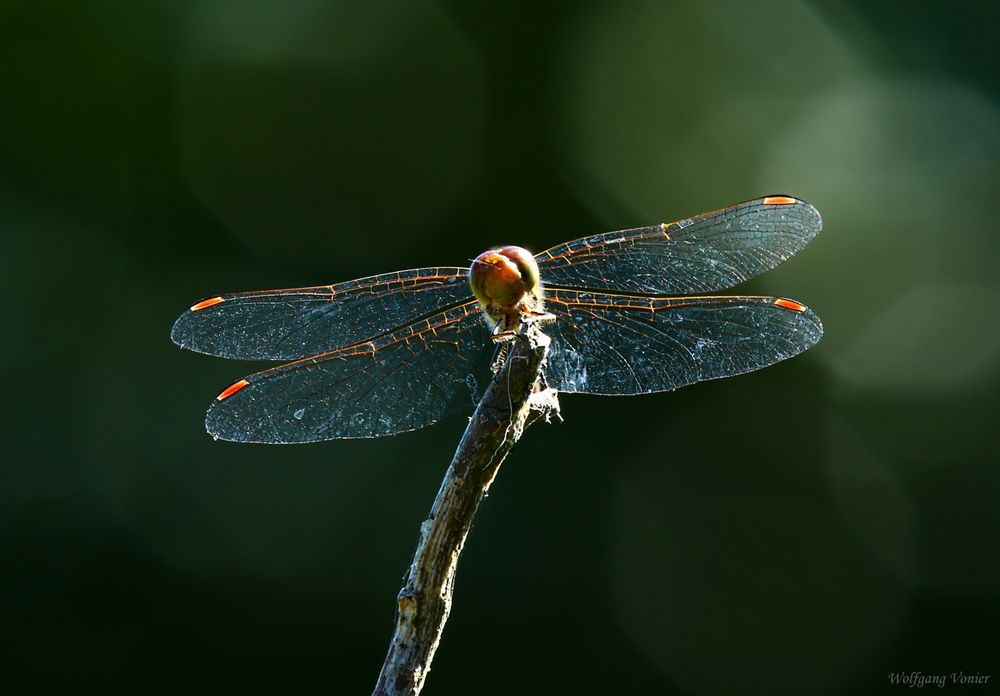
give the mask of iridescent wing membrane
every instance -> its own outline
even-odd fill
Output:
[[[227,294],[207,299],[194,305],[175,322],[171,335],[173,341],[183,348],[220,357],[253,360],[284,360],[308,357],[370,339],[405,325],[413,320],[470,299],[466,267],[435,267],[388,273],[331,285]]]
[[[773,268],[799,251],[820,231],[822,224],[818,211],[807,203],[787,196],[770,196],[752,200],[676,222],[596,235],[560,244],[535,256],[546,288],[555,287],[644,294],[688,294],[714,292],[730,288]]]
[[[221,295],[201,301],[179,317],[172,330],[172,340],[183,348],[227,358],[267,360],[301,359],[251,375],[225,389],[208,410],[206,427],[214,437],[239,442],[293,443],[387,435],[426,426],[459,409],[470,407],[488,375],[488,331],[480,319],[477,302],[471,299],[465,267],[435,267],[384,274],[333,285]]]
[[[786,196],[766,196],[678,222],[597,235],[559,245],[536,256],[546,288],[546,310],[559,319],[545,330],[553,339],[545,372],[549,384],[560,391],[609,395],[628,395],[670,390],[695,382],[747,373],[793,356],[814,345],[822,337],[822,323],[810,309],[792,300],[763,297],[656,297],[648,294],[685,294],[724,290],[770,270],[803,248],[822,229],[820,214],[808,203]]]
[[[208,431],[219,438],[240,442],[294,443],[343,438],[374,437],[416,429],[434,423],[462,406],[467,412],[473,408],[479,385],[474,375],[489,370],[479,364],[489,336],[475,302],[467,302],[456,307],[408,325],[365,343],[352,345],[254,374],[228,388],[210,407],[205,421]]]
[[[461,408],[470,409],[481,381],[490,343],[475,300],[470,298],[466,268],[438,267],[385,274],[328,286],[223,295],[199,302],[177,320],[171,338],[183,348],[225,357],[247,359],[302,359],[246,377],[223,391],[209,409],[205,427],[216,437],[243,442],[289,443],[386,435],[426,426]],[[679,222],[593,236],[559,245],[536,255],[546,293],[546,309],[558,318],[544,329],[554,338],[546,369],[547,383],[564,392],[624,395],[668,390],[698,381],[734,375],[758,369],[806,350],[821,338],[822,327],[817,316],[796,301],[761,297],[660,297],[656,295],[718,291],[752,278],[793,255],[820,231],[821,220],[813,206],[788,196],[760,198]]]
[[[822,325],[815,314],[796,301],[766,297],[710,297],[660,298],[606,294],[555,289],[548,292],[547,310],[559,318],[547,332],[553,340],[545,372],[548,384],[561,392],[609,395],[632,395],[672,390],[695,382],[737,375],[759,369],[796,355],[815,344],[822,335]]]

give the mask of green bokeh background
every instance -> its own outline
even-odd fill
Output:
[[[814,203],[826,229],[802,254],[740,290],[796,297],[822,316],[827,336],[808,354],[759,373],[653,396],[625,399],[564,396],[564,424],[532,427],[505,465],[476,522],[459,572],[455,608],[428,682],[427,694],[608,693],[648,694],[859,693],[890,691],[890,671],[1000,673],[1000,476],[996,446],[1000,351],[1000,58],[997,3],[783,2],[575,2],[471,4],[453,1],[9,0],[0,4],[0,343],[4,453],[0,477],[2,680],[18,694],[102,688],[111,692],[368,693],[384,656],[403,570],[465,420],[457,417],[422,431],[386,439],[276,448],[215,443],[203,432],[203,409],[218,390],[256,367],[181,352],[167,338],[171,322],[191,301],[225,291],[325,283],[421,265],[462,264],[492,243],[516,243],[536,250],[586,234],[677,219],[761,194],[792,193]]]

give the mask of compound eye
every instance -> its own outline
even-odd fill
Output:
[[[518,268],[525,291],[530,292],[539,286],[540,282],[540,273],[536,262],[532,254],[527,250],[521,247],[515,246],[507,246],[497,250],[497,251],[511,260]]]
[[[524,293],[521,273],[515,262],[498,250],[492,250],[479,255],[472,263],[470,270],[470,286],[477,299],[485,306],[497,306],[504,307],[511,306],[520,301]]]

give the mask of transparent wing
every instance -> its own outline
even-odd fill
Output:
[[[331,285],[292,289],[268,290],[222,295],[199,302],[177,319],[171,331],[172,340],[183,348],[225,358],[279,360],[313,356],[377,336],[470,298],[466,268],[435,267],[389,273]]]
[[[760,369],[803,352],[819,341],[823,331],[819,318],[810,310],[796,301],[766,297],[708,297],[656,298],[554,290],[547,295],[546,309],[558,318],[544,329],[553,338],[544,373],[549,385],[563,392],[611,395],[631,395],[670,390],[700,381],[732,376]]]
[[[490,342],[477,305],[474,301],[413,323],[380,338],[267,370],[247,377],[224,390],[208,410],[205,428],[215,437],[230,441],[269,443],[301,443],[333,439],[378,437],[425,427],[462,408],[471,411],[489,379],[488,358]]]
[[[597,235],[561,244],[536,255],[544,286],[654,294],[682,294],[714,292],[731,287],[773,268],[803,248],[822,228],[820,213],[808,203],[788,196],[767,196],[673,223]]]

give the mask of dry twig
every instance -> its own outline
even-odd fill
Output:
[[[374,692],[375,696],[416,695],[422,688],[451,608],[455,574],[464,543],[481,500],[488,490],[507,454],[518,440],[526,427],[539,418],[558,415],[558,402],[554,390],[536,390],[549,341],[536,322],[515,338],[506,360],[479,402],[443,480],[428,517],[422,524],[420,537],[405,584],[399,594],[396,627]]]

